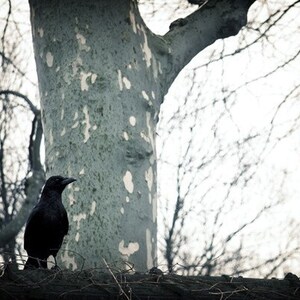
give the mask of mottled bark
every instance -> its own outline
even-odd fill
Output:
[[[66,267],[74,269],[81,268],[84,256],[85,267],[96,267],[102,264],[102,257],[110,264],[125,261],[136,269],[143,271],[156,264],[156,173],[155,130],[159,112],[159,107],[166,92],[179,71],[194,55],[218,38],[224,38],[220,19],[216,27],[211,20],[203,38],[197,29],[196,12],[184,28],[191,26],[191,32],[174,29],[164,37],[154,35],[145,25],[139,14],[136,1],[125,0],[87,1],[80,0],[52,1],[30,0],[34,47],[39,81],[46,149],[47,175],[59,174],[77,177],[78,181],[67,192],[66,206],[69,213],[70,231],[65,248],[61,255],[61,260]],[[231,29],[233,35],[245,22],[245,18]],[[223,1],[216,15],[220,15],[220,9],[232,5],[230,1]],[[243,11],[240,15],[245,16],[248,6],[238,6]],[[188,37],[191,39],[191,47],[186,46]],[[214,11],[211,7],[210,13],[214,18]],[[224,28],[229,26],[224,20]],[[225,34],[230,35],[230,27]],[[199,38],[201,43],[195,43]]]

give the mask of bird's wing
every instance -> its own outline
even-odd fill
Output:
[[[26,224],[24,236],[24,249],[28,251],[29,250],[30,251],[29,247],[30,248],[34,246],[36,241],[40,238],[37,238],[42,235],[42,230],[41,225],[43,222],[44,215],[43,210],[40,209],[39,205],[36,205],[30,214]]]
[[[63,212],[63,218],[62,222],[63,232],[64,235],[67,235],[69,228],[69,223],[67,213],[65,209]]]

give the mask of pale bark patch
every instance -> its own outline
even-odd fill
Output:
[[[44,32],[43,28],[39,28],[37,29],[38,35],[41,37],[39,38],[43,38],[44,34]]]
[[[147,135],[143,132],[141,132],[140,135],[142,139],[143,139],[148,143],[150,143],[150,140]]]
[[[129,119],[129,123],[132,125],[130,126],[135,126],[136,124],[136,118],[134,116],[130,116]]]
[[[153,184],[153,170],[151,166],[150,166],[148,170],[145,171],[145,179],[147,183],[149,191],[151,192]]]
[[[93,201],[91,205],[90,212],[91,217],[95,212],[96,206],[96,201]]]
[[[142,33],[144,37],[144,43],[142,44],[141,45],[142,52],[144,53],[144,58],[146,62],[146,66],[149,67],[151,66],[151,62],[152,54],[150,47],[149,47],[147,35],[143,26],[141,25],[140,24],[139,29]]]
[[[52,145],[54,140],[52,130],[51,128],[49,131],[49,144]]]
[[[149,137],[152,148],[154,149],[155,145],[154,141],[154,137],[150,121],[151,120],[151,116],[150,112],[146,112],[146,122],[148,130],[148,137]]]
[[[132,180],[132,176],[131,172],[127,170],[123,178],[123,182],[126,189],[129,193],[133,193],[134,187],[133,181]]]
[[[157,218],[157,197],[156,193],[155,193],[152,198],[152,212],[153,222],[155,222]]]
[[[74,215],[73,217],[73,221],[77,223],[76,228],[78,231],[80,228],[80,222],[85,219],[86,219],[87,215],[86,217],[86,213],[79,213],[78,215]]]
[[[91,47],[86,45],[86,38],[81,34],[77,32],[76,34],[76,38],[78,42],[79,48],[80,51],[84,51],[83,50],[87,52],[90,51]],[[77,27],[76,29],[75,27],[75,31],[78,31]]]
[[[53,65],[54,58],[51,52],[47,52],[46,55],[46,62],[48,67],[52,67]]]
[[[61,113],[60,120],[63,120],[64,116],[64,109],[62,107]]]
[[[80,237],[80,233],[78,231],[75,236],[75,241],[78,242]]]
[[[60,134],[62,136],[64,136],[66,133],[66,128],[64,127]]]
[[[137,32],[137,28],[135,18],[135,13],[131,10],[130,9],[129,16],[133,32],[136,34]]]
[[[121,70],[118,70],[118,78],[119,88],[121,92],[123,89],[122,75]]]
[[[146,232],[146,240],[147,256],[147,268],[148,270],[152,268],[153,266],[152,249],[152,245],[151,232],[147,227]]]
[[[143,90],[142,93],[143,98],[148,101],[149,101],[149,97],[147,93]]]
[[[90,137],[90,135],[89,131],[91,127],[89,115],[87,106],[85,105],[83,109],[83,114],[84,112],[85,119],[82,123],[86,125],[84,132],[84,141],[82,142],[86,143]]]
[[[77,74],[79,67],[81,67],[83,64],[82,60],[79,56],[72,62],[72,66],[73,76]]]
[[[122,80],[124,84],[126,89],[130,89],[131,87],[131,82],[125,77],[124,76]]]
[[[75,121],[75,123],[70,127],[73,129],[77,127],[78,127],[79,123],[78,116],[78,111],[76,111],[74,115],[73,121]]]
[[[81,72],[80,74],[81,90],[82,91],[88,91],[89,87],[87,81],[87,80],[92,74],[91,72],[85,73],[86,72]]]
[[[91,83],[94,84],[97,78],[97,74],[92,74],[91,77]]]
[[[119,244],[119,252],[124,256],[127,258],[129,258],[129,256],[133,254],[139,250],[139,244],[136,242],[130,242],[126,248],[125,243],[123,239]]]
[[[124,139],[127,141],[129,140],[129,136],[127,132],[124,131],[123,134]]]
[[[68,247],[68,243],[65,248],[65,250],[61,256],[61,261],[63,262],[67,269],[71,268],[73,271],[77,269],[77,265],[75,261],[75,257],[74,256],[70,256],[68,251],[69,251]]]
[[[68,201],[70,206],[74,206],[73,205],[76,201],[75,197],[74,196],[73,192],[70,192],[68,196]]]

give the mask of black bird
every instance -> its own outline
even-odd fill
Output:
[[[30,214],[26,224],[24,236],[24,247],[27,252],[28,256],[24,269],[31,268],[39,268],[37,267],[47,268],[47,258],[51,255],[53,255],[56,265],[56,256],[62,244],[63,238],[68,232],[69,225],[67,213],[62,202],[62,193],[66,186],[77,179],[59,176],[51,176],[46,182],[42,191],[40,199]]]

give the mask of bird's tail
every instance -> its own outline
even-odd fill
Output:
[[[27,269],[44,268],[47,268],[47,261],[45,260],[41,260],[37,258],[32,257],[28,257],[28,258],[25,264],[24,268],[24,270]]]

